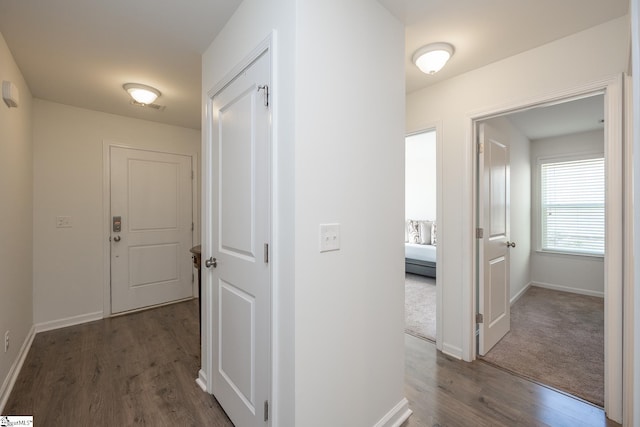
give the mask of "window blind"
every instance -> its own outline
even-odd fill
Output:
[[[540,167],[541,177],[541,214],[542,236],[541,249],[547,251],[604,255],[605,219],[605,190],[604,157],[588,159],[542,163]]]

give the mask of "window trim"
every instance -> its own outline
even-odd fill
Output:
[[[606,157],[604,151],[585,151],[576,153],[544,156],[536,157],[536,166],[534,170],[534,177],[533,181],[534,185],[533,198],[533,210],[535,217],[533,235],[532,237],[535,243],[536,252],[542,254],[559,255],[576,257],[595,258],[604,258],[606,251],[606,235],[605,238],[605,253],[601,254],[568,251],[548,250],[542,248],[542,229],[541,176],[541,165],[549,163],[556,163],[568,161],[575,161],[601,158],[604,160],[605,174],[604,182],[605,186],[605,234],[606,232],[606,218],[607,202],[606,198],[607,184],[607,166]]]

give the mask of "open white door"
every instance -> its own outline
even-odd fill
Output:
[[[209,338],[213,340],[212,392],[235,425],[240,426],[262,426],[267,424],[270,387],[270,327],[271,323],[270,302],[271,288],[269,260],[270,224],[270,111],[268,93],[270,78],[269,52],[265,52],[212,98],[211,194],[212,206],[211,245],[204,261],[211,279],[213,329]]]
[[[111,227],[111,300],[112,314],[165,303],[193,296],[192,273],[192,262],[189,250],[192,245],[192,165],[190,156],[112,146],[110,150]]]
[[[485,355],[510,329],[510,265],[509,248],[516,243],[509,242],[510,188],[509,150],[505,140],[489,124],[483,123],[479,125],[478,176],[478,223],[482,230],[482,237],[479,236],[478,260],[479,272],[479,312],[483,318],[479,325],[479,355]]]

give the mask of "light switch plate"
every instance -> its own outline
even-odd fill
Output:
[[[56,228],[71,228],[72,226],[71,216],[57,216],[56,219]]]
[[[320,224],[320,252],[336,251],[340,249],[340,224]]]

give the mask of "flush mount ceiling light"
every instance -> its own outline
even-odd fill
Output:
[[[134,83],[127,83],[122,86],[136,102],[140,104],[152,104],[161,94],[158,90],[150,86]]]
[[[417,50],[413,56],[413,61],[418,68],[423,72],[427,74],[433,74],[441,70],[454,53],[454,47],[448,43],[433,43],[428,45],[424,46]]]

